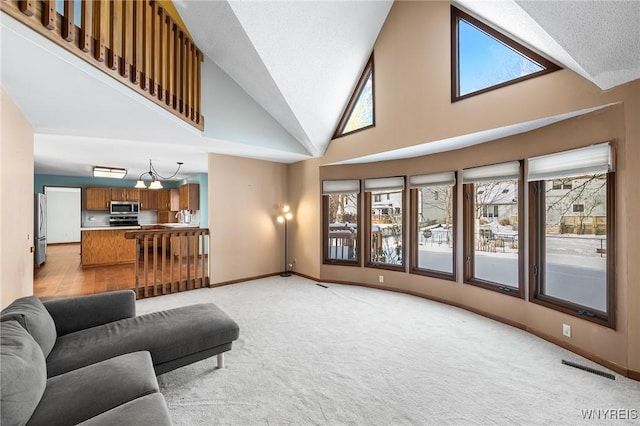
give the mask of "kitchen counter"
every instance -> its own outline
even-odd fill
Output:
[[[140,229],[140,226],[115,226],[103,225],[99,225],[97,226],[87,226],[81,227],[81,231],[87,231],[92,230],[90,231],[101,230],[135,230]]]
[[[82,228],[81,239],[81,263],[83,267],[89,266],[108,265],[135,262],[136,256],[136,245],[135,241],[126,239],[124,235],[127,231],[140,229],[134,226],[130,227],[123,226],[115,227],[103,226],[105,227],[88,227]]]
[[[125,232],[138,230],[149,231],[160,231],[159,234],[170,236],[165,243],[165,237],[161,238],[163,251],[171,249],[176,255],[184,255],[180,248],[185,246],[195,237],[182,235],[189,232],[160,232],[164,230],[191,230],[200,228],[199,224],[161,223],[157,224],[141,224],[137,226],[110,226],[103,224],[95,226],[85,226],[81,228],[81,252],[82,266],[110,265],[135,262],[137,248],[135,238],[125,238]]]
[[[150,227],[173,228],[200,228],[199,224],[191,224],[169,223],[161,223],[157,224],[141,224],[138,226],[111,226],[102,224],[94,226],[85,226],[81,227],[81,231],[108,230],[138,230],[144,228]]]

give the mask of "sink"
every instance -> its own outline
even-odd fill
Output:
[[[174,228],[189,228],[187,227],[193,228],[197,228],[200,226],[195,224],[177,223],[163,223],[158,225],[161,225],[159,226]]]

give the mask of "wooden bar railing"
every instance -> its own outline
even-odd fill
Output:
[[[125,239],[136,239],[135,288],[137,298],[144,298],[202,288],[209,286],[208,260],[207,250],[209,230],[196,228],[180,229],[138,230],[125,232]]]
[[[201,66],[203,55],[190,38],[168,13],[154,0],[63,0],[63,11],[56,11],[56,1],[2,0],[0,6],[1,10],[144,96],[200,130],[204,130],[204,120],[201,109]]]

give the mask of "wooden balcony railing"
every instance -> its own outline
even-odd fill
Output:
[[[1,10],[144,96],[199,129],[204,130],[204,119],[201,113],[201,64],[204,56],[189,37],[155,0],[63,0],[64,9],[62,13],[56,12],[56,0],[1,0],[0,5]]]
[[[209,229],[191,228],[189,229],[169,229],[130,231],[125,232],[125,239],[136,239],[135,288],[137,298],[143,298],[180,292],[209,286],[208,259],[207,252]]]

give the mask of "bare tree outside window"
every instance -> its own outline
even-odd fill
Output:
[[[392,192],[384,192],[372,193],[373,202],[371,206],[371,246],[370,261],[375,264],[384,264],[388,265],[401,266],[404,258],[403,253],[403,195],[404,191],[394,191]]]
[[[474,213],[474,266],[473,277],[482,281],[515,288],[519,288],[519,252],[518,229],[518,179],[481,182],[473,185]]]
[[[327,210],[327,214],[326,233],[327,237],[325,259],[332,261],[341,261],[352,262],[357,261],[358,253],[358,200],[359,194],[333,194],[326,196]]]
[[[418,211],[417,238],[418,244],[417,269],[453,274],[453,249],[454,245],[453,232],[453,218],[454,214],[453,207],[454,188],[451,184],[441,186],[431,186],[418,189]]]
[[[603,312],[607,312],[607,222],[608,218],[607,193],[608,174],[595,174],[564,178],[560,186],[557,179],[544,181],[544,238],[544,283],[543,294]]]

